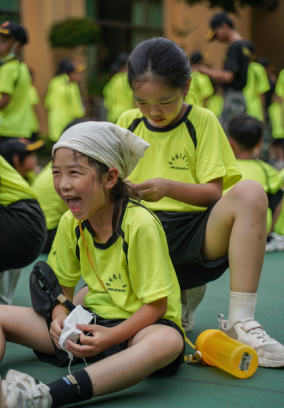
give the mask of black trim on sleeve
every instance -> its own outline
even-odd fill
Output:
[[[134,120],[128,128],[129,131],[134,132],[134,131],[137,127],[143,120],[142,116],[141,118],[138,118],[134,119]]]
[[[77,237],[76,250],[76,256],[80,263],[80,251],[78,243],[80,237],[80,233],[79,224],[75,229],[76,239]],[[85,226],[83,224],[82,226],[82,230],[84,230]]]
[[[188,119],[189,118],[186,118],[185,123],[185,124],[187,128],[191,138],[194,144],[195,148],[197,147],[197,142],[196,131],[193,125]]]
[[[121,238],[122,236],[123,242],[123,251],[125,254],[127,263],[128,265],[128,244],[125,240],[125,235],[123,230],[121,228],[120,233]]]

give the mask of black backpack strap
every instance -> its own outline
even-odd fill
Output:
[[[71,312],[76,307],[71,301],[67,299],[63,293],[59,283],[51,267],[44,261],[40,261],[36,263],[32,272],[37,278],[40,281],[45,285],[41,288],[46,291],[48,290],[55,299],[56,299],[63,305]],[[54,276],[57,282],[53,282],[46,277],[46,275]],[[41,269],[44,273],[40,272]]]
[[[141,118],[136,118],[131,124],[128,128],[128,130],[132,131],[130,132],[134,132],[134,131],[137,127],[143,120],[142,116]]]

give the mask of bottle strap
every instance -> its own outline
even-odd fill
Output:
[[[86,251],[89,262],[98,280],[105,292],[107,292],[107,288],[106,290],[105,286],[96,272],[91,255],[86,243],[83,233],[82,228],[81,222],[79,219],[79,226],[80,234],[84,244]]]
[[[184,356],[184,361],[188,364],[195,363],[201,360],[202,356],[200,351],[196,351],[195,354],[191,354],[187,356]],[[185,341],[195,350],[196,350],[194,344],[186,337],[185,336]]]

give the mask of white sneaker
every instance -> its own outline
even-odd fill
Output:
[[[14,370],[9,370],[5,380],[2,380],[1,385],[1,389],[0,393],[2,406],[6,408],[50,408],[52,404],[52,398],[49,392],[49,388],[44,384],[28,375]]]
[[[277,240],[273,238],[268,242],[266,244],[265,252],[268,253],[276,252],[280,252],[284,251],[284,241]]]
[[[5,399],[7,391],[7,384],[5,380],[1,380],[1,375],[0,377],[0,406],[1,408],[5,408],[8,406],[5,403]]]
[[[273,239],[274,240],[278,242],[284,243],[284,236],[276,233],[274,232],[273,231],[270,235]]]
[[[194,326],[195,320],[195,311],[197,307],[204,297],[207,287],[206,283],[205,285],[191,289],[181,291],[182,314],[182,318],[181,320],[183,328],[185,332],[190,332]]]
[[[251,318],[249,318],[236,322],[231,328],[227,328],[227,320],[224,320],[224,315],[218,315],[219,321],[219,330],[223,331],[229,336],[255,349],[259,358],[259,366],[266,367],[280,367],[284,366],[284,346],[268,335],[264,330],[261,325]]]

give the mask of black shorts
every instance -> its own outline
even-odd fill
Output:
[[[154,324],[160,324],[172,327],[178,331],[182,337],[184,344],[183,350],[177,358],[173,362],[151,374],[151,376],[160,377],[168,377],[173,375],[177,372],[184,360],[185,346],[184,336],[182,330],[173,321],[166,319],[160,319]],[[37,357],[42,361],[60,367],[67,367],[70,361],[66,352],[57,348],[57,346],[53,343],[56,355],[51,355],[33,350]],[[103,359],[113,355],[128,348],[129,339],[109,348],[95,356],[84,359],[89,363],[95,363]],[[105,319],[97,315],[96,316],[96,324],[105,327],[114,327],[126,320],[124,319]],[[83,363],[83,359],[74,356],[71,365]],[[46,321],[49,332],[50,330],[50,323]]]
[[[228,257],[227,255],[219,259],[209,262],[204,262],[201,255],[201,251],[205,236],[208,219],[213,208],[216,203],[214,203],[203,212],[169,212],[159,211],[155,213],[162,223],[166,235],[169,248],[169,253],[178,278],[181,290],[189,289],[201,286],[220,277],[226,270],[229,266]],[[215,239],[220,239],[217,235]]]
[[[45,217],[36,199],[25,199],[11,204],[7,207],[0,205],[0,272],[11,269],[23,268],[35,260],[41,252],[46,240],[47,233]]]

